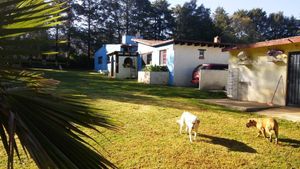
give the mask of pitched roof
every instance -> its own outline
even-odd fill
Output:
[[[192,45],[197,46],[220,47],[220,48],[236,46],[234,44],[226,43],[221,43],[207,42],[203,41],[189,40],[177,40],[173,39],[167,40],[154,40],[136,39],[131,39],[135,42],[143,44],[149,46],[153,47],[157,47],[166,45],[171,44],[188,45],[188,46]]]
[[[173,42],[173,39],[169,40],[153,40],[137,39],[132,39],[132,41],[143,44],[145,45],[154,47],[163,45],[168,44],[171,42]]]
[[[223,51],[229,51],[238,50],[254,48],[267,47],[273,46],[284,45],[294,43],[300,43],[300,36],[293,36],[295,37],[291,37],[285,38],[272,40],[260,42],[250,44],[238,45],[234,47],[228,48],[223,49]]]

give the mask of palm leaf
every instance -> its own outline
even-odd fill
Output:
[[[80,126],[94,130],[100,133],[95,126],[103,127],[108,129],[117,130],[118,128],[108,116],[99,114],[99,109],[89,107],[87,103],[79,100],[82,98],[68,96],[60,97],[48,93],[48,91],[56,85],[57,81],[43,78],[40,74],[23,71],[9,70],[0,70],[1,84],[0,94],[1,98],[0,106],[1,110],[0,116],[1,122],[0,133],[3,144],[9,156],[9,167],[12,167],[13,153],[12,147],[18,152],[13,137],[16,132],[21,143],[29,153],[36,163],[41,168],[76,168],[81,169],[85,168],[89,169],[104,168],[117,168],[107,160],[98,152],[89,148],[87,148],[92,146],[78,135],[80,135],[93,140],[93,138],[86,134],[77,127]]]
[[[0,68],[0,137],[8,156],[8,169],[13,169],[14,153],[19,157],[19,147],[16,143],[15,138],[15,134],[20,141],[22,149],[34,160],[38,167],[42,169],[46,168],[81,169],[116,168],[116,166],[109,161],[88,142],[88,140],[96,141],[91,137],[83,132],[82,127],[94,130],[101,134],[97,127],[113,130],[118,130],[115,122],[110,118],[100,113],[100,110],[91,107],[81,98],[70,96],[60,96],[54,92],[58,81],[43,78],[41,74],[4,67],[3,63]],[[18,50],[26,41],[19,40],[11,37],[19,36],[34,31],[43,30],[53,26],[59,24],[61,16],[57,15],[63,11],[62,7],[63,3],[59,4],[52,0],[45,2],[42,0],[10,0],[0,4],[0,55],[5,57],[1,61],[6,61],[6,59],[14,59],[14,57],[8,58],[18,54],[26,55],[39,53],[29,48],[26,50]],[[29,45],[34,45],[35,41],[27,41]]]
[[[55,166],[57,168],[87,168],[114,167],[114,165],[109,162],[96,152],[86,147],[86,142],[78,137],[75,137],[75,133],[80,134],[84,133],[75,126],[79,125],[96,130],[93,126],[94,125],[112,129],[117,128],[110,122],[108,117],[102,116],[95,113],[96,109],[91,109],[84,104],[75,100],[76,98],[59,98],[43,93],[37,93],[31,90],[12,90],[6,94],[5,100],[14,106],[10,108],[15,114],[16,126],[16,133],[25,147],[30,152],[45,152],[48,156],[40,162],[42,160],[35,160],[40,168],[51,168],[51,166]],[[37,155],[33,154],[33,159],[40,159],[41,154]],[[84,134],[87,139],[91,137],[85,134]],[[47,164],[43,162],[47,160]],[[32,96],[29,98],[25,96]]]
[[[62,13],[61,12],[66,9],[61,9],[61,6],[66,3],[59,3],[59,4],[51,2],[46,3],[42,0],[20,0],[18,1],[13,1],[16,2],[12,4],[6,3],[0,3],[0,9],[5,9],[0,11],[2,11],[0,19],[0,38],[6,38],[24,34],[24,33],[48,28],[59,24],[58,20],[62,17],[56,14]]]
[[[57,43],[58,44],[64,44],[68,42],[64,40],[57,41],[53,40],[47,40],[47,41],[40,39],[42,40],[37,39],[31,40],[33,39],[22,39],[17,41],[15,40],[4,39],[6,40],[1,40],[0,42],[0,46],[4,47],[6,46],[10,47],[8,46],[26,46],[26,47],[42,43],[45,44],[49,45]]]

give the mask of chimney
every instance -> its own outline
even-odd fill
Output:
[[[214,43],[221,43],[221,38],[219,36],[215,36],[217,37],[214,37]]]
[[[135,36],[136,38],[140,38],[141,36],[140,32],[138,31]]]

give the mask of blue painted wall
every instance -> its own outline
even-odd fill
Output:
[[[172,51],[171,53],[170,51],[169,55],[167,51],[167,65],[169,72],[169,76],[168,85],[171,85],[171,87],[174,83],[174,51]]]
[[[96,71],[103,70],[108,70],[107,65],[108,62],[107,57],[107,46],[110,44],[106,44],[101,47],[101,48],[96,51],[94,58],[94,68]],[[132,41],[132,39],[137,38],[142,38],[140,37],[132,36],[128,35],[124,35],[122,38],[122,44],[131,45],[136,45],[136,43]],[[140,68],[142,64],[140,59],[142,59],[139,56],[138,61],[138,67],[140,71],[142,69]],[[137,47],[133,47],[131,52],[135,52],[137,51]],[[99,57],[102,57],[102,64],[99,64]],[[120,49],[120,51],[123,51],[123,49]]]
[[[142,70],[142,58],[140,54],[137,59],[137,70],[140,71]]]
[[[94,63],[95,69],[96,71],[103,70],[108,70],[107,67],[107,62],[108,62],[107,58],[107,54],[106,45],[103,45],[101,48],[96,51],[94,58]],[[102,57],[102,64],[99,64],[99,57]]]

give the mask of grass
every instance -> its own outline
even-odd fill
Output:
[[[71,71],[65,72],[45,70],[46,76],[62,81],[57,90],[61,93],[70,93],[78,95],[85,95],[93,106],[101,107],[102,113],[106,113],[121,123],[123,129],[119,132],[114,132],[100,129],[104,135],[87,130],[86,131],[98,141],[99,145],[92,143],[107,157],[120,168],[300,168],[300,124],[283,120],[279,120],[279,145],[275,145],[262,138],[255,138],[257,130],[245,128],[245,124],[248,118],[258,116],[253,114],[234,111],[221,107],[205,104],[199,100],[203,98],[220,98],[225,96],[221,93],[212,93],[199,91],[193,88],[168,87],[164,86],[151,86],[137,83],[132,80],[114,80],[101,77],[97,74],[88,72],[83,72]],[[188,135],[178,133],[179,128],[175,121],[181,114],[183,110],[190,111],[198,116],[201,121],[198,138],[196,142],[191,145],[188,139]],[[35,168],[33,161],[23,156],[23,163],[16,162],[16,168]],[[6,161],[1,159],[6,159],[2,145],[0,145],[0,168],[5,168]]]

